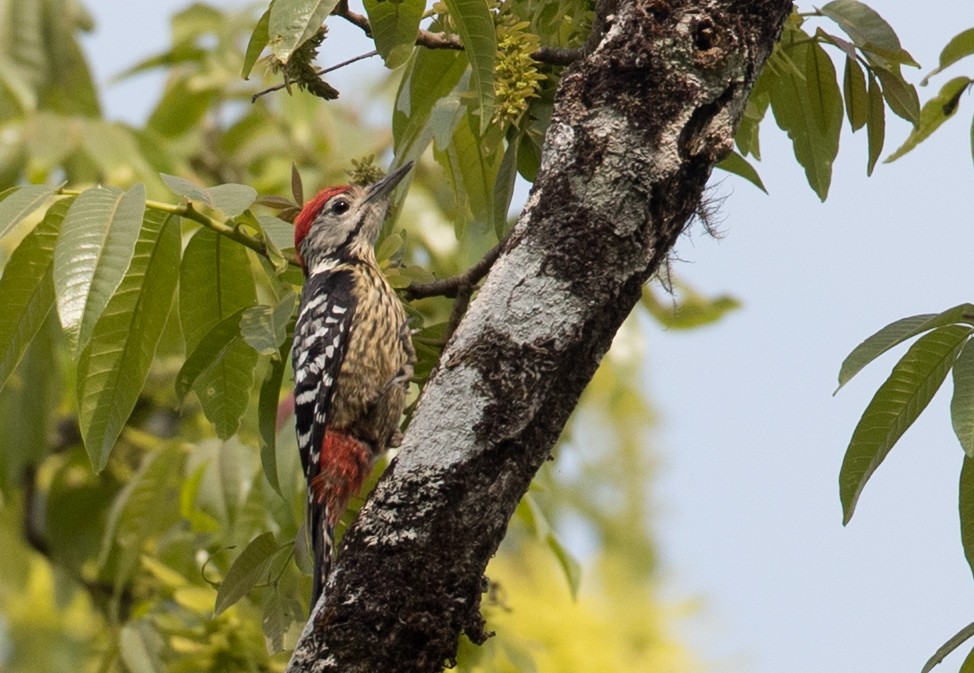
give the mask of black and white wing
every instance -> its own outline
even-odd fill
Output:
[[[295,328],[292,356],[295,384],[294,390],[296,433],[304,473],[310,483],[320,470],[320,455],[329,413],[339,372],[346,353],[350,328],[355,308],[352,290],[353,278],[348,271],[317,273],[307,279],[303,289],[299,314]]]

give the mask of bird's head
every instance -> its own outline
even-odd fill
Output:
[[[367,186],[350,185],[325,188],[305,204],[295,221],[295,248],[307,273],[313,273],[316,268],[333,264],[344,259],[359,259],[374,255],[373,249],[389,204],[389,198],[393,190],[412,167],[412,162],[408,162],[377,182]]]

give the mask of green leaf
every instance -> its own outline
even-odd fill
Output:
[[[821,13],[834,20],[859,48],[896,63],[901,63],[919,67],[915,60],[902,47],[894,30],[878,13],[863,3],[853,0],[835,0],[821,7]]]
[[[674,288],[678,290],[678,300],[671,297],[661,302],[647,286],[643,291],[642,303],[656,320],[669,329],[693,329],[718,322],[730,312],[740,308],[740,302],[732,296],[722,295],[712,298],[707,297],[692,289],[685,283],[674,279]]]
[[[204,117],[213,109],[223,90],[201,78],[177,77],[169,80],[161,98],[146,122],[146,128],[163,136],[163,140],[183,135],[198,129]]]
[[[214,610],[217,616],[245,596],[263,577],[273,559],[282,548],[275,542],[273,533],[266,532],[253,539],[233,562],[218,590]]]
[[[974,636],[974,621],[963,628],[942,646],[937,651],[926,663],[920,673],[928,673],[948,655],[965,642]],[[963,666],[967,666],[967,661],[966,659]],[[967,659],[971,659],[970,654]]]
[[[0,201],[0,239],[4,236],[26,217],[36,210],[53,195],[56,189],[45,185],[27,185],[17,189]]]
[[[492,201],[493,207],[492,222],[493,220],[495,228],[494,232],[498,240],[502,240],[509,229],[508,215],[514,191],[517,176],[518,150],[520,146],[520,139],[516,137],[509,140],[498,169]]]
[[[180,317],[188,358],[176,382],[183,396],[190,384],[196,392],[206,416],[215,426],[219,437],[226,439],[235,432],[249,401],[258,355],[239,334],[239,320],[244,310],[256,304],[255,280],[246,248],[207,229],[200,229],[189,242],[184,253],[180,274]],[[209,339],[206,347],[200,350],[203,339]],[[210,334],[222,322],[221,331]]]
[[[847,117],[852,130],[856,131],[863,127],[868,122],[869,114],[869,103],[865,77],[861,68],[854,58],[846,58],[843,86],[843,90]]]
[[[919,334],[939,327],[959,323],[974,324],[974,304],[964,303],[946,310],[938,314],[922,314],[900,319],[886,326],[859,344],[844,360],[839,371],[837,392],[862,369],[872,361],[891,348]]]
[[[974,53],[974,27],[963,31],[952,38],[942,50],[939,59],[939,65],[925,77],[921,80],[921,85],[926,85],[930,78],[961,59]]]
[[[279,250],[294,249],[294,226],[287,222],[271,215],[261,215],[256,218],[267,239]]]
[[[199,186],[189,180],[179,177],[162,173],[160,176],[169,188],[176,194],[192,201],[197,201],[205,204],[211,207],[216,207],[208,189]]]
[[[951,402],[951,418],[953,428],[965,452],[969,458],[974,458],[974,348],[969,344],[964,347],[953,366],[952,374],[954,390]]]
[[[296,294],[288,291],[275,307],[264,305],[253,306],[245,311],[240,321],[240,332],[244,339],[254,350],[263,355],[275,355],[286,341],[287,327],[296,306],[298,298]]]
[[[965,455],[962,466],[959,483],[959,499],[958,503],[961,538],[965,556],[969,566],[974,574],[974,459],[969,455]]]
[[[566,549],[560,539],[554,531],[543,510],[532,494],[528,492],[522,498],[517,509],[517,513],[531,528],[538,539],[543,541],[553,553],[563,571],[569,586],[572,597],[576,599],[581,577],[581,567],[579,563]]]
[[[462,53],[452,50],[416,49],[406,67],[400,85],[393,114],[393,138],[395,154],[394,167],[404,165],[408,160],[416,161],[423,154],[433,138],[431,115],[436,104],[456,88],[466,70],[467,62]]]
[[[481,134],[486,130],[492,116],[495,102],[493,78],[497,48],[495,30],[492,17],[485,0],[444,0],[464,47],[463,54],[468,58],[471,65],[471,75],[473,90],[477,97],[480,117],[479,127]]]
[[[736,151],[732,151],[722,160],[715,167],[743,178],[767,194],[767,190],[754,166]]]
[[[547,536],[546,540],[547,544],[554,554],[565,575],[573,599],[576,599],[581,580],[581,564],[568,552],[556,534],[552,533]]]
[[[218,436],[225,440],[236,432],[249,402],[258,355],[245,341],[240,332],[241,317],[248,308],[242,308],[214,325],[200,340],[187,358],[176,379],[176,393],[182,400],[191,388],[195,391],[206,416],[215,427]]]
[[[442,150],[434,146],[434,156],[446,171],[457,207],[456,227],[458,239],[469,220],[484,224],[492,231],[506,226],[506,213],[502,223],[495,222],[496,211],[493,203],[495,187],[502,157],[500,144],[494,145],[486,138],[481,138],[477,131],[475,118],[468,112],[456,127],[449,143]]]
[[[884,147],[885,135],[885,107],[880,87],[872,73],[869,74],[868,100],[867,138],[868,142],[867,175],[871,175]]]
[[[958,673],[974,673],[974,648],[968,654],[965,659],[962,663]]]
[[[117,290],[93,328],[90,340],[80,355],[77,375],[78,417],[82,436],[94,470],[102,470],[137,401],[148,376],[151,363],[170,312],[178,277],[180,238],[178,218],[150,210],[146,214],[130,265]]]
[[[848,523],[854,512],[857,501],[867,481],[889,453],[892,447],[922,412],[939,388],[974,328],[968,325],[950,325],[940,327],[918,339],[894,367],[889,377],[880,387],[867,407],[855,429],[841,467],[839,480],[844,524]]]
[[[388,0],[364,0],[364,6],[369,18],[376,47],[388,68],[397,68],[407,61],[414,49],[420,23],[425,7],[425,0],[401,0],[397,2]]]
[[[832,164],[837,153],[842,116],[842,103],[835,71],[830,58],[818,44],[810,42],[798,42],[791,45],[787,52],[803,76],[784,71],[772,88],[771,105],[778,126],[788,133],[797,160],[804,169],[809,184],[823,201],[827,196],[831,179]]]
[[[156,673],[164,670],[159,656],[163,646],[162,638],[149,622],[140,620],[126,623],[120,628],[118,646],[121,659],[130,673]]]
[[[222,211],[226,217],[234,217],[244,212],[257,200],[258,195],[256,190],[248,185],[229,183],[215,186],[206,190],[214,207]]]
[[[9,487],[11,493],[21,488],[25,467],[40,464],[52,447],[49,432],[55,418],[51,411],[62,403],[63,387],[60,368],[51,365],[57,358],[56,343],[60,328],[55,317],[48,310],[48,317],[27,348],[14,372],[0,392],[0,458],[0,492]],[[58,490],[55,482],[46,493],[46,505],[57,507]],[[63,522],[70,517],[68,513],[78,500],[69,496],[66,511],[56,521]],[[74,545],[69,552],[84,555],[81,545]],[[65,470],[70,470],[70,463],[64,462]],[[49,520],[49,533],[53,533],[50,527],[53,522]],[[72,497],[78,493],[72,489]]]
[[[937,95],[925,103],[919,115],[919,121],[901,147],[886,159],[885,164],[894,161],[907,153],[928,137],[948,119],[956,113],[960,96],[968,89],[974,80],[967,77],[957,77],[945,83]]]
[[[914,124],[918,124],[920,111],[919,97],[914,86],[904,80],[902,76],[880,67],[874,67],[873,70],[881,82],[883,90],[883,95],[892,111],[899,116]]]
[[[180,479],[185,455],[177,446],[166,446],[158,451],[147,454],[139,469],[118,495],[109,513],[98,561],[99,568],[103,568],[110,559],[114,547],[139,549],[154,531],[165,529],[179,517],[178,497],[179,493],[178,483]]]
[[[29,345],[44,323],[56,298],[52,274],[54,251],[60,226],[71,204],[70,199],[57,202],[49,210],[44,219],[20,244],[7,263],[0,278],[0,294],[3,298],[3,309],[0,313],[0,390],[4,387]]]
[[[72,204],[64,220],[55,250],[53,273],[57,296],[58,313],[73,354],[77,355],[87,344],[95,324],[119,286],[129,267],[143,221],[145,209],[145,188],[141,184],[124,193],[116,188],[97,187],[84,191]]]
[[[186,344],[186,353],[194,351],[202,338],[218,322],[241,309],[256,305],[256,293],[255,280],[246,248],[219,235],[209,229],[201,228],[190,240],[184,253],[180,274],[180,321]]]
[[[240,75],[243,79],[247,80],[263,49],[267,46],[269,39],[269,25],[270,9],[264,11],[254,28],[248,42]]]
[[[283,497],[280,482],[276,452],[277,440],[278,410],[280,402],[280,392],[286,366],[287,354],[290,348],[290,343],[281,347],[279,358],[272,360],[269,370],[260,389],[258,403],[258,425],[260,445],[260,453],[262,468],[267,481],[276,492]]]
[[[283,63],[287,63],[293,53],[319,30],[326,18],[338,3],[338,0],[275,0],[269,10],[268,28],[269,44],[274,55]]]
[[[279,591],[275,588],[264,602],[261,622],[269,653],[276,654],[284,649],[284,638],[291,625],[303,617],[292,601],[286,601],[281,595]]]

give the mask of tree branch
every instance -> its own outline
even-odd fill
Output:
[[[455,657],[460,632],[479,644],[487,637],[479,607],[486,565],[500,542],[516,506],[548,455],[619,326],[639,300],[643,284],[663,263],[698,204],[714,164],[729,151],[750,90],[791,9],[790,0],[622,0],[604,19],[607,27],[594,51],[568,68],[561,81],[536,183],[517,225],[429,379],[398,454],[343,539],[337,565],[293,655],[288,670],[353,673],[438,671]]]
[[[459,275],[426,283],[412,283],[405,290],[404,295],[407,300],[412,300],[436,296],[456,297],[459,289],[463,287],[476,285],[487,273],[498,257],[508,237],[492,248],[476,263],[467,270]]]

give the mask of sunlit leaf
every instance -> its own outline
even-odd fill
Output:
[[[72,201],[65,200],[54,204],[49,210],[44,219],[20,244],[7,263],[0,278],[0,295],[3,299],[3,309],[0,313],[0,390],[4,386],[29,345],[44,323],[55,300],[55,294],[52,273],[54,250],[60,226]]]
[[[932,134],[948,119],[956,113],[960,96],[969,89],[974,80],[967,77],[957,77],[945,83],[938,94],[925,103],[920,113],[918,123],[904,142],[897,150],[886,159],[886,163],[894,161],[910,151]]]
[[[225,577],[218,590],[214,611],[218,615],[241,599],[262,579],[274,557],[282,548],[275,542],[273,533],[265,532],[252,540],[244,549],[229,568]]]
[[[141,393],[172,304],[178,276],[180,241],[178,218],[150,210],[146,214],[130,265],[118,289],[94,326],[90,341],[79,357],[77,384],[79,426],[93,467],[97,472],[103,468]]]
[[[86,346],[92,330],[109,301],[115,293],[128,269],[142,225],[145,208],[145,188],[141,185],[137,185],[126,193],[116,188],[101,187],[85,190],[72,204],[64,220],[55,250],[53,273],[57,297],[58,313],[73,353],[76,354]]]
[[[921,333],[940,327],[957,323],[965,323],[974,325],[974,304],[964,303],[946,310],[938,314],[922,314],[900,319],[886,326],[860,343],[845,359],[841,365],[836,392],[857,374],[861,369],[891,348]]]
[[[848,523],[852,516],[863,487],[888,454],[892,447],[926,407],[940,386],[974,328],[968,325],[949,325],[936,329],[917,340],[895,366],[889,377],[880,387],[867,407],[855,429],[843,460],[839,480],[844,523]]]
[[[494,70],[497,47],[494,25],[487,3],[483,0],[444,0],[465,49],[462,53],[468,58],[471,65],[471,75],[473,90],[479,102],[479,129],[481,133],[485,131],[490,121],[494,107]]]

